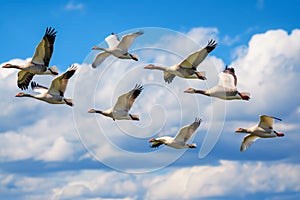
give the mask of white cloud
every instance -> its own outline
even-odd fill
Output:
[[[81,145],[78,139],[74,128],[71,109],[65,105],[52,105],[44,102],[29,98],[14,98],[15,95],[19,90],[16,85],[17,75],[17,70],[9,69],[1,69],[0,77],[2,77],[0,87],[1,95],[1,100],[0,109],[4,111],[0,115],[1,124],[0,135],[0,143],[3,148],[0,152],[0,161],[9,161],[29,159],[49,161],[73,160],[75,154],[83,150]],[[54,77],[50,76],[35,76],[34,80],[46,86],[50,85],[51,81]],[[24,60],[15,59],[8,62],[10,63],[19,64],[25,64]],[[71,96],[69,89],[72,89],[72,86],[67,88],[66,95],[67,97]],[[28,89],[28,93],[32,93],[34,92]],[[73,84],[71,79],[69,85]]]
[[[211,198],[240,198],[249,197],[258,193],[265,193],[269,198],[273,198],[279,195],[292,194],[292,198],[297,198],[300,190],[300,165],[275,162],[250,162],[228,161],[222,160],[218,165],[212,166],[208,165],[177,168],[172,168],[162,173],[160,172],[141,174],[131,174],[121,173],[113,171],[111,172],[99,170],[84,170],[64,172],[60,173],[55,176],[48,175],[39,177],[26,177],[22,175],[6,174],[0,174],[1,191],[8,192],[8,185],[17,186],[19,191],[27,192],[27,198],[32,199],[37,196],[44,199],[123,199],[188,199]]]
[[[270,165],[259,162],[242,164],[238,162],[221,161],[220,166],[200,166],[175,170],[171,173],[153,178],[146,186],[150,188],[146,195],[146,199],[184,198],[189,199],[194,199],[206,197],[222,197],[229,196],[242,197],[248,194],[254,194],[260,192],[264,192],[272,194],[287,191],[291,191],[298,192],[300,189],[300,185],[298,180],[299,176],[299,165],[275,164]],[[272,178],[272,182],[268,181]],[[237,194],[236,191],[240,191]]]
[[[223,125],[223,121],[211,121],[216,114],[221,119],[223,111],[217,108],[218,103],[206,96],[183,94],[183,90],[191,85],[203,89],[213,86],[217,81],[217,74],[224,66],[223,60],[213,53],[201,65],[200,69],[207,72],[208,81],[186,80],[176,77],[171,85],[164,84],[162,72],[145,70],[143,68],[149,61],[166,66],[174,64],[193,51],[199,49],[198,43],[205,45],[211,37],[218,38],[218,29],[210,29],[196,28],[187,33],[194,41],[172,35],[165,38],[156,48],[132,51],[140,56],[141,62],[108,59],[105,65],[94,70],[84,63],[77,74],[70,80],[66,96],[71,97],[74,90],[74,109],[63,105],[52,105],[32,99],[18,99],[13,96],[19,91],[16,85],[16,70],[0,69],[0,89],[1,95],[0,110],[1,131],[0,138],[0,158],[2,162],[30,159],[47,162],[56,161],[71,161],[89,158],[79,142],[75,128],[72,113],[75,117],[75,123],[82,139],[91,152],[110,164],[117,164],[116,169],[134,172],[144,172],[158,169],[174,162],[182,154],[167,148],[149,149],[147,138],[160,135],[175,135],[180,127],[190,123],[197,116],[203,119],[198,134],[207,134],[208,128]],[[270,193],[272,197],[285,192],[299,192],[299,165],[289,164],[284,160],[282,164],[257,162],[238,162],[223,161],[218,166],[200,166],[176,168],[149,174],[132,175],[113,171],[82,171],[57,173],[52,177],[34,177],[4,173],[0,174],[1,190],[8,193],[7,188],[18,186],[16,190],[28,194],[30,199],[55,199],[110,198],[129,199],[196,198],[226,196],[242,197],[260,192]],[[228,133],[233,132],[235,128],[257,124],[259,114],[270,114],[279,117],[286,116],[282,123],[276,122],[274,127],[280,131],[288,132],[284,138],[259,142],[246,153],[245,159],[277,159],[277,154],[284,153],[286,159],[298,160],[294,153],[300,138],[295,134],[298,129],[299,109],[297,90],[299,86],[299,71],[297,67],[300,63],[299,29],[288,34],[282,30],[274,30],[253,36],[248,45],[237,49],[235,53],[237,59],[232,62],[238,76],[238,89],[251,92],[252,99],[248,102],[234,101],[226,103],[227,112],[223,132]],[[132,108],[132,113],[141,115],[141,122],[115,122],[103,116],[88,114],[87,110],[93,107],[104,109],[111,108],[119,95],[133,88],[136,83],[144,84],[145,88]],[[242,139],[240,135],[222,135],[222,141],[216,144],[238,151]],[[36,76],[35,80],[47,86],[54,77],[48,76]],[[194,161],[183,163],[187,166],[194,165],[197,156],[190,156]],[[222,156],[222,153],[215,151],[213,157]],[[272,157],[264,149],[272,149]],[[26,62],[23,60],[12,60],[12,62]],[[132,153],[139,156],[125,157]],[[203,135],[199,141],[201,149]],[[149,155],[145,159],[142,153]],[[241,158],[233,155],[232,159]],[[289,112],[294,113],[289,117]],[[45,191],[42,195],[39,191]],[[214,108],[217,112],[213,113]],[[236,194],[237,189],[240,193]]]
[[[299,71],[297,67],[300,63],[299,55],[300,51],[300,47],[299,43],[300,39],[300,30],[295,29],[289,34],[283,30],[273,30],[263,33],[254,35],[250,41],[247,48],[243,47],[241,52],[238,48],[238,58],[231,63],[235,67],[238,78],[238,87],[240,91],[247,91],[251,93],[251,100],[247,104],[247,106],[242,105],[238,105],[237,109],[230,110],[229,113],[235,115],[239,113],[239,115],[244,114],[250,115],[268,114],[280,116],[284,115],[287,116],[293,112],[298,106],[298,102],[296,99],[300,99],[300,94],[296,92],[300,84],[298,77],[299,77]]]

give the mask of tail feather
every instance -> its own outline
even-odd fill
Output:
[[[245,100],[249,101],[250,97],[250,93],[244,92],[240,92],[238,93],[243,100]]]
[[[134,115],[130,114],[129,116],[130,116],[132,120],[140,121],[138,120],[140,120],[138,115]]]
[[[49,72],[50,71],[52,75],[58,75],[59,73],[57,67],[58,66],[53,66],[49,68]]]
[[[206,80],[206,74],[203,70],[202,72],[195,72],[195,73],[199,79],[204,80]]]
[[[64,99],[64,101],[67,105],[72,106],[74,105],[72,99]]]

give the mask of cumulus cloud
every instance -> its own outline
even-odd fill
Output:
[[[300,94],[296,92],[300,84],[298,77],[299,77],[299,71],[298,67],[300,63],[299,55],[300,51],[300,46],[298,41],[300,40],[300,30],[295,29],[289,34],[283,30],[273,30],[263,33],[254,35],[250,41],[247,48],[243,47],[243,51],[237,50],[241,53],[238,58],[232,62],[232,66],[236,67],[236,72],[238,76],[238,86],[240,90],[249,91],[252,97],[248,105],[243,107],[239,106],[238,109],[244,113],[253,114],[251,115],[262,113],[288,117],[288,114],[293,112],[297,107]],[[237,114],[236,109],[231,112]]]
[[[147,174],[130,174],[97,170],[86,170],[66,172],[59,173],[59,176],[36,177],[26,177],[12,174],[0,175],[1,189],[4,193],[9,190],[8,185],[18,187],[20,191],[27,192],[27,198],[33,199],[37,197],[48,199],[115,199],[190,199],[228,197],[237,198],[251,197],[257,193],[264,193],[270,198],[274,198],[278,195],[283,196],[287,193],[291,194],[290,198],[295,198],[299,197],[300,185],[300,168],[299,164],[292,164],[272,162],[267,163],[261,162],[249,162],[227,161],[222,160],[218,165],[212,166],[208,165],[178,168],[173,168],[164,173],[159,172]]]
[[[289,160],[297,163],[300,159],[290,153],[295,151],[299,142],[296,132],[299,128],[300,111],[298,101],[299,93],[295,92],[299,86],[299,71],[297,67],[300,63],[299,30],[294,30],[289,34],[283,30],[276,30],[254,35],[247,45],[236,48],[234,53],[235,57],[231,64],[236,69],[239,90],[250,92],[252,97],[249,102],[235,101],[228,102],[212,99],[206,96],[185,94],[183,90],[190,86],[201,89],[207,89],[217,83],[217,75],[224,67],[223,59],[212,53],[201,65],[199,69],[207,72],[208,81],[186,80],[176,77],[171,85],[164,83],[162,72],[142,69],[147,63],[154,63],[164,66],[169,66],[178,62],[190,53],[204,46],[211,37],[218,38],[218,30],[214,28],[196,28],[187,33],[193,40],[177,33],[166,35],[152,43],[147,43],[147,49],[142,46],[147,41],[154,41],[146,33],[138,39],[131,51],[138,55],[141,61],[117,60],[112,57],[106,60],[101,66],[93,70],[89,64],[97,52],[92,52],[69,83],[66,96],[74,98],[75,107],[71,108],[64,105],[52,105],[32,99],[19,99],[13,97],[19,91],[16,85],[16,70],[0,69],[0,90],[1,94],[0,113],[1,126],[0,130],[1,162],[31,159],[45,162],[60,161],[72,161],[84,158],[90,158],[79,142],[76,131],[85,146],[94,157],[114,169],[138,173],[160,169],[174,162],[182,155],[190,154],[188,162],[175,165],[162,173],[157,172],[146,175],[136,175],[98,170],[92,171],[62,172],[44,182],[44,177],[27,177],[22,175],[1,173],[0,180],[5,186],[1,187],[2,191],[9,193],[9,189],[17,187],[20,192],[30,191],[35,187],[47,191],[41,199],[54,199],[111,198],[110,194],[115,194],[112,198],[128,199],[153,198],[196,198],[227,196],[242,197],[264,191],[275,195],[284,192],[299,192],[299,165],[288,164]],[[204,119],[195,138],[200,149],[204,148],[204,136],[214,136],[212,143],[217,142],[218,136],[222,134],[212,157],[220,159],[224,156],[224,151],[233,153],[226,158],[233,160],[237,159],[258,160],[277,160],[282,158],[284,164],[256,162],[238,162],[222,161],[218,166],[199,166],[199,161],[195,152],[176,151],[169,148],[150,149],[147,142],[149,137],[165,135],[174,136],[181,127],[192,122],[196,116]],[[232,134],[237,127],[248,127],[257,123],[259,114],[268,114],[283,118],[283,122],[276,122],[274,128],[287,132],[286,137],[272,140],[262,140],[242,154],[238,150],[243,136]],[[141,116],[141,122],[115,122],[101,115],[88,114],[87,110],[93,107],[104,110],[110,108],[115,102],[118,96],[132,89],[136,83],[143,84],[145,88],[130,111]],[[53,76],[36,76],[35,80],[46,86],[50,84]],[[192,166],[178,169],[179,165]],[[237,187],[241,195],[234,194]],[[10,62],[26,62],[18,59]],[[270,183],[270,187],[266,188],[266,183]],[[271,149],[271,156],[266,149]],[[167,193],[170,188],[173,193]]]
[[[242,197],[260,192],[265,192],[274,194],[286,191],[299,191],[300,187],[299,182],[296,177],[300,176],[298,175],[299,165],[278,164],[270,165],[260,162],[248,163],[244,163],[225,161],[221,161],[219,166],[200,166],[175,170],[169,174],[158,176],[148,183],[151,189],[147,192],[146,197],[149,199],[153,198],[158,199],[182,197],[188,199],[194,199],[206,197],[216,197],[229,196]],[[272,178],[272,182],[268,181]]]
[[[64,105],[52,105],[44,102],[29,98],[14,98],[15,94],[20,91],[16,86],[17,74],[17,70],[11,69],[1,69],[1,82],[0,86],[1,94],[6,94],[1,96],[1,103],[0,107],[3,111],[0,115],[1,122],[0,141],[2,148],[0,154],[0,160],[5,161],[9,161],[29,159],[48,161],[53,161],[70,160],[74,159],[74,154],[83,150],[78,139],[73,125],[72,110]],[[35,76],[34,79],[43,85],[49,86],[53,77],[49,76]],[[25,60],[14,59],[8,62],[15,64],[25,64]],[[66,96],[71,96],[69,89],[72,89],[72,86],[67,88]],[[32,91],[28,90],[28,93],[35,93]]]

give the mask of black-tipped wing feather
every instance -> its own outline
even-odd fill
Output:
[[[77,69],[77,66],[73,65],[70,67],[69,67],[67,71],[53,80],[51,85],[49,89],[49,93],[58,95],[63,96],[67,86],[68,82],[68,81],[74,74]]]
[[[163,143],[164,145],[164,143],[158,140],[157,140],[153,142],[152,143],[150,146],[152,148],[156,148],[162,145]]]
[[[40,64],[42,65],[49,66],[49,64],[53,51],[54,44],[56,36],[57,31],[55,31],[55,29],[51,27],[47,28],[45,34],[40,42],[36,48],[35,51],[34,55],[32,59],[32,62],[36,64]]]
[[[28,89],[29,84],[30,82],[34,76],[35,75],[29,72],[23,71],[19,71],[18,74],[17,84],[20,89],[23,90]]]
[[[207,56],[210,52],[214,50],[217,44],[215,41],[216,40],[210,40],[205,48],[202,49],[191,54],[184,60],[179,64],[180,67],[185,68],[191,68],[195,70],[196,70],[198,66]]]
[[[134,89],[133,89],[129,92],[120,96],[119,97],[114,107],[114,110],[124,110],[128,112],[132,106],[135,100],[140,94],[143,89],[143,86],[138,84],[136,84]]]
[[[199,118],[195,118],[195,121],[193,123],[182,128],[181,129],[175,137],[175,140],[185,142],[192,136],[200,125],[201,123],[201,119]]]

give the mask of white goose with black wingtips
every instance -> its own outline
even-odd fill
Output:
[[[92,63],[92,67],[95,68],[101,64],[108,56],[112,55],[118,58],[123,59],[131,59],[137,61],[138,61],[138,57],[135,55],[128,52],[129,48],[137,37],[143,34],[142,30],[134,33],[128,34],[124,36],[123,36],[120,41],[118,35],[113,33],[109,36],[105,38],[106,43],[108,44],[109,48],[104,48],[96,46],[93,47],[92,50],[100,50],[104,51],[98,54],[97,54]]]
[[[28,62],[24,65],[16,65],[8,63],[1,67],[4,68],[13,68],[21,70],[18,74],[17,84],[19,88],[23,90],[28,88],[30,82],[34,76],[35,75],[58,75],[58,71],[56,66],[53,66],[49,68],[49,63],[52,55],[57,31],[56,32],[54,28],[49,27],[48,29],[47,27],[45,34],[40,42],[36,48],[35,51],[34,55],[30,62]]]
[[[197,79],[206,80],[205,73],[206,72],[201,72],[197,71],[197,68],[200,63],[205,59],[210,52],[214,50],[217,44],[214,40],[210,40],[205,48],[202,49],[191,54],[181,62],[170,67],[163,67],[150,64],[144,67],[144,69],[157,70],[163,71],[164,75],[164,79],[166,83],[171,83],[175,77],[176,76],[183,78],[190,79]]]
[[[21,92],[16,95],[16,97],[29,97],[37,99],[52,104],[66,104],[70,106],[74,106],[73,105],[72,99],[68,99],[64,97],[64,95],[68,82],[68,81],[74,74],[77,69],[77,66],[73,65],[69,67],[67,71],[53,80],[49,89],[46,87],[34,82],[31,82],[31,86],[34,91],[40,93],[35,95],[33,94],[28,94]]]
[[[134,89],[133,89],[127,93],[123,94],[124,95],[119,96],[117,101],[113,107],[107,110],[103,111],[94,109],[91,109],[87,112],[90,113],[97,113],[111,118],[115,121],[116,120],[135,120],[139,121],[139,116],[137,115],[130,114],[129,112],[132,106],[135,101],[135,99],[139,96],[143,89],[143,86],[137,84]]]
[[[248,134],[244,139],[240,148],[241,153],[242,152],[244,151],[252,145],[257,139],[262,138],[266,138],[283,137],[284,135],[284,133],[280,132],[278,132],[273,129],[274,119],[281,121],[281,119],[274,117],[266,115],[260,115],[260,120],[258,124],[250,128],[239,128],[235,131],[238,133],[248,133]]]
[[[160,137],[156,138],[152,138],[148,141],[151,143],[151,148],[155,148],[158,147],[163,144],[170,147],[177,149],[190,148],[196,148],[196,144],[188,144],[186,143],[196,131],[198,127],[199,127],[201,123],[201,119],[197,118],[195,118],[195,120],[193,123],[182,128],[180,130],[175,137],[165,136]]]

